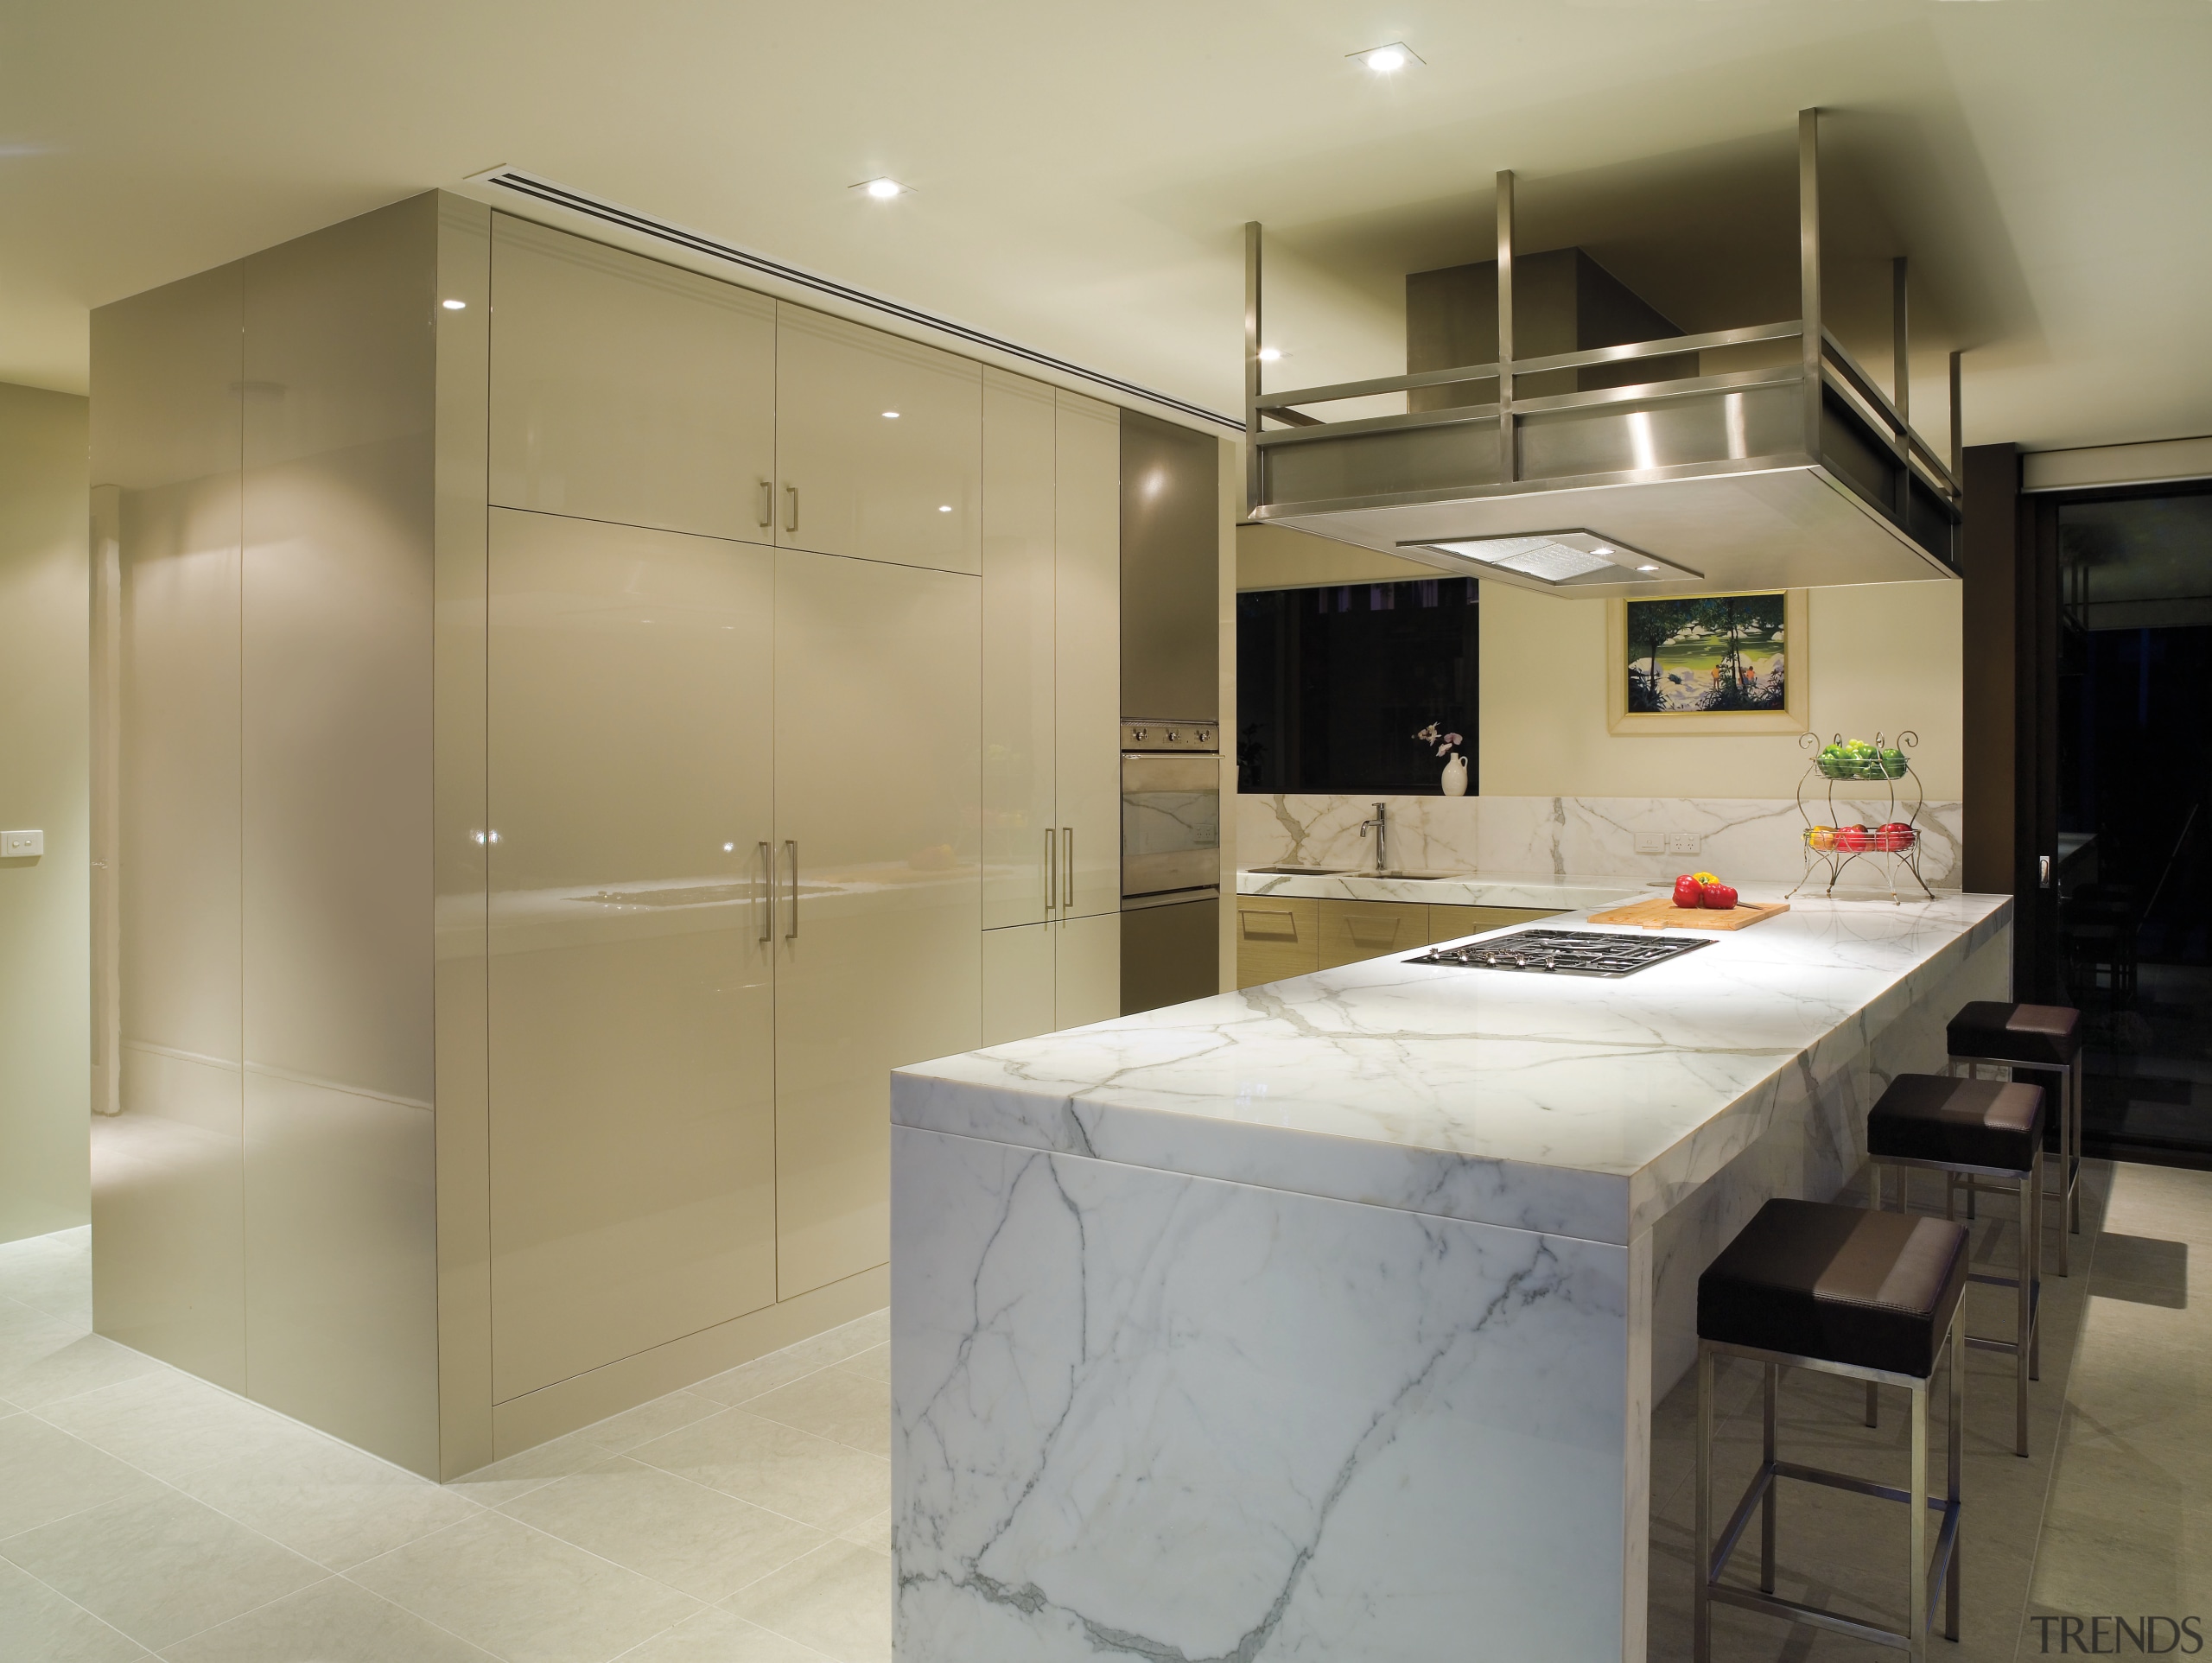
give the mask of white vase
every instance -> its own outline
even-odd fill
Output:
[[[1442,790],[1446,797],[1461,797],[1466,794],[1468,787],[1468,768],[1466,757],[1454,753],[1446,764],[1442,775]]]

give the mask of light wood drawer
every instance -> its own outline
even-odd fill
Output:
[[[1491,930],[1537,922],[1557,916],[1556,911],[1457,904],[1433,904],[1428,907],[1427,941],[1433,943],[1452,941]]]
[[[1320,968],[1328,968],[1426,945],[1428,909],[1424,904],[1325,900],[1320,902]]]
[[[1319,968],[1318,901],[1310,898],[1239,897],[1237,902],[1237,986],[1245,987],[1312,973]]]

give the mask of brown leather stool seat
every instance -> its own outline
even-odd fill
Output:
[[[2073,1008],[1999,1001],[1974,1001],[1963,1006],[1947,1025],[1948,1071],[1955,1072],[1964,1063],[1969,1075],[1981,1064],[2056,1075],[2058,1174],[2052,1195],[2060,1203],[2058,1274],[2067,1275],[2070,1269],[2069,1235],[2080,1230],[2078,1183],[2081,1161],[2084,1029],[2080,1012]],[[1968,1194],[1968,1219],[1974,1217],[1979,1185],[1971,1177],[1963,1182]]]
[[[1867,1137],[1868,1155],[1878,1159],[1891,1158],[1945,1166],[1974,1167],[2013,1172],[2029,1169],[2043,1133],[2044,1093],[2036,1086],[1951,1076],[1908,1074],[1897,1077],[1870,1112]]]
[[[2017,1190],[2020,1211],[2020,1254],[2015,1277],[1974,1272],[1969,1279],[2018,1291],[2016,1334],[2010,1341],[1967,1335],[1966,1344],[2013,1353],[2016,1365],[2016,1453],[2028,1456],[2028,1384],[2039,1375],[2040,1254],[2045,1092],[2036,1085],[1947,1076],[1906,1074],[1894,1079],[1869,1114],[1866,1140],[1874,1209],[1883,1209],[1885,1168],[1898,1167],[1901,1209],[1910,1168],[1931,1169],[1944,1174],[1946,1220],[1954,1213],[1955,1184],[1999,1179]],[[1876,1425],[1877,1408],[1870,1389],[1866,1419]]]
[[[1957,1223],[1832,1203],[1780,1199],[1770,1201],[1699,1279],[1697,1311],[1700,1339],[1923,1379],[1930,1375],[1967,1281],[1967,1232]]]
[[[1952,1057],[2012,1061],[2054,1068],[2069,1065],[2082,1049],[2081,1012],[2072,1008],[1993,1001],[1975,1001],[1964,1006],[1947,1026],[1947,1050]]]
[[[1711,1604],[1722,1603],[1897,1646],[1923,1660],[1939,1595],[1944,1597],[1947,1636],[1959,1637],[1958,1556],[1963,1407],[1961,1309],[1968,1275],[1967,1231],[1955,1222],[1806,1201],[1770,1199],[1698,1280],[1698,1403],[1694,1655],[1702,1663],[1711,1656]],[[1907,1628],[1894,1631],[1775,1595],[1777,1481],[1783,1477],[1901,1501],[1908,1507],[1912,1599]],[[1781,1368],[1799,1368],[1881,1384],[1906,1387],[1912,1399],[1911,1468],[1904,1488],[1777,1458],[1777,1406]],[[1712,1471],[1716,1361],[1732,1355],[1761,1365],[1764,1374],[1764,1458],[1757,1476],[1716,1536]],[[1928,1487],[1928,1404],[1938,1364],[1948,1358],[1948,1498],[1930,1498]],[[1721,1579],[1754,1508],[1761,1514],[1760,1577],[1757,1591]],[[1932,1558],[1926,1540],[1931,1513],[1940,1524]]]

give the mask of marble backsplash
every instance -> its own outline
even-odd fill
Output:
[[[1794,885],[1804,873],[1803,818],[1793,799],[1471,797],[1387,797],[1390,866],[1401,869],[1618,877],[1653,884],[1687,870],[1708,868],[1739,883]],[[1236,858],[1240,869],[1288,864],[1363,867],[1374,862],[1373,845],[1358,832],[1377,798],[1332,795],[1243,794],[1236,800]],[[1922,871],[1931,888],[1959,887],[1961,804],[1929,801],[1921,809]],[[1700,840],[1697,854],[1638,854],[1634,844],[1638,833],[1691,833]],[[1863,799],[1838,798],[1834,819],[1875,824],[1888,817],[1886,793]],[[1878,883],[1879,861],[1863,861],[1847,875],[1847,883],[1870,887]],[[1831,819],[1822,801],[1815,819]]]

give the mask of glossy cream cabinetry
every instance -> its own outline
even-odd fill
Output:
[[[975,1046],[1008,1019],[1028,1031],[1111,1017],[1119,995],[1116,411],[976,364],[432,193],[95,313],[94,493],[117,548],[100,580],[105,859],[116,877],[118,1105],[95,1173],[95,1319],[100,1330],[420,1471],[451,1477],[877,1308],[886,1297],[889,1070]],[[1047,911],[1041,833],[1074,827],[1075,885],[1058,863]],[[1023,873],[992,839],[1017,822],[1032,833]]]
[[[995,940],[986,942],[985,1027],[995,1043],[1065,1026],[1064,1006],[1082,1023],[1119,1014],[1119,574],[1118,413],[1113,408],[989,367],[983,380],[983,596],[985,921]],[[1110,916],[1115,930],[1057,927]]]
[[[1118,912],[986,930],[983,936],[983,1045],[996,1044],[1116,1018],[1121,1010],[1121,923]]]
[[[1056,411],[1053,389],[991,367],[983,376],[983,536],[982,547],[984,924],[989,928],[1042,923],[1046,916],[1047,847],[1057,853],[1056,741],[1055,500]]]
[[[489,499],[496,505],[747,540],[768,541],[778,438],[776,302],[734,285],[502,214],[493,218]]]
[[[786,1299],[888,1261],[889,1072],[900,1064],[974,1048],[980,1041],[982,884],[975,808],[980,796],[980,585],[972,576],[786,550],[777,554],[774,635],[778,1295]]]
[[[1059,917],[1083,917],[1119,912],[1121,895],[1120,777],[1120,412],[1111,406],[1063,390],[1056,394],[1055,459],[1054,659],[1056,819],[1072,845],[1059,851],[1065,882],[1056,892]]]
[[[487,675],[490,909],[489,1063],[494,1387],[501,1401],[757,1309],[775,1299],[775,1031],[762,845],[772,839],[774,551],[761,546],[496,509],[491,524]]]
[[[780,545],[976,574],[981,565],[982,367],[969,359],[799,307],[780,303],[778,309],[776,420],[779,484],[775,507],[775,540]]]

